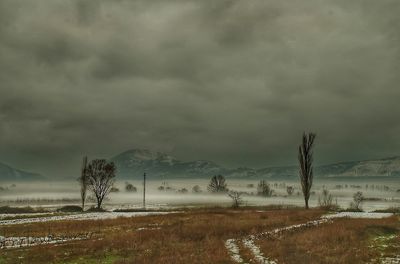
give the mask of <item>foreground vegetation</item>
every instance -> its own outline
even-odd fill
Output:
[[[56,245],[45,245],[26,248],[1,250],[0,263],[233,263],[224,245],[226,240],[233,237],[239,237],[262,232],[319,218],[326,211],[318,209],[307,210],[295,208],[286,209],[269,207],[260,207],[256,208],[241,208],[236,210],[223,208],[216,208],[189,210],[163,215],[103,220],[61,221],[9,226],[0,227],[1,235],[16,236],[76,235],[93,231],[94,235],[90,240],[75,241]],[[258,242],[263,252],[283,263],[360,263],[380,256],[382,250],[378,247],[370,247],[375,238],[387,234],[400,234],[400,228],[398,215],[391,218],[378,220],[360,219],[339,219],[330,224],[293,233],[276,240],[263,240]]]

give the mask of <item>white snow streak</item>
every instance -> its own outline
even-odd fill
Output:
[[[388,257],[381,259],[381,263],[384,264],[400,264],[400,255],[398,255],[394,257]]]
[[[9,225],[24,224],[42,222],[56,221],[65,220],[93,220],[110,219],[114,219],[120,217],[133,217],[153,215],[159,215],[168,214],[174,212],[101,212],[97,213],[84,213],[67,215],[57,216],[42,217],[30,218],[19,219],[3,220],[0,221],[0,225]]]
[[[55,237],[50,235],[43,237],[6,237],[0,236],[0,249],[18,248],[25,247],[41,245],[52,244],[57,244],[72,241],[88,239],[92,238],[92,233],[83,234],[74,236],[61,236]]]
[[[325,215],[321,217],[324,218],[346,218],[344,217],[353,218],[357,218],[376,219],[380,219],[389,217],[393,215],[392,213],[382,213],[364,212],[340,212],[338,213]]]
[[[236,243],[235,239],[227,239],[225,243],[225,247],[226,247],[229,253],[229,254],[234,261],[238,263],[243,263],[243,259],[241,257],[239,253],[239,248],[237,244]]]
[[[252,239],[243,239],[242,241],[245,247],[249,249],[253,254],[256,261],[260,263],[267,264],[277,264],[277,262],[273,260],[271,260],[263,256],[263,254],[258,246],[254,244],[254,240]]]

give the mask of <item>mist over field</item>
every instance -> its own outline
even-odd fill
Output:
[[[312,207],[318,206],[318,198],[323,188],[328,189],[334,197],[334,202],[343,208],[349,208],[354,193],[361,190],[366,198],[361,208],[366,211],[371,211],[393,207],[400,205],[400,182],[396,178],[381,180],[328,180],[316,181],[313,188],[314,193],[309,201]],[[176,179],[164,182],[160,180],[148,180],[146,190],[146,207],[154,209],[178,208],[182,206],[191,207],[218,206],[231,207],[231,200],[227,194],[213,194],[206,190],[210,180],[206,179],[189,180],[185,179]],[[37,206],[56,209],[62,206],[74,204],[80,205],[79,185],[73,181],[63,182],[35,182],[17,183],[15,187],[10,187],[9,190],[0,194],[0,205]],[[284,181],[269,181],[274,192],[272,197],[265,197],[257,196],[257,186],[259,180],[227,179],[228,188],[235,191],[244,192],[243,203],[250,206],[271,205],[302,206],[304,202],[299,182],[298,180]],[[143,180],[126,180],[137,188],[137,192],[132,193],[125,190],[125,181],[117,181],[115,185],[119,190],[110,194],[103,206],[111,210],[125,208],[142,208],[143,194]],[[289,196],[286,191],[286,186],[293,186],[295,190],[293,195]],[[193,193],[192,188],[196,185],[200,186],[201,193]],[[161,186],[169,186],[171,190],[157,190]],[[87,202],[88,206],[95,206],[94,201]],[[4,186],[11,186],[11,182],[3,185]],[[188,192],[181,193],[184,187]]]

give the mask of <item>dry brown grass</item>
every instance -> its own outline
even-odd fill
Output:
[[[224,209],[203,209],[166,215],[94,221],[70,221],[39,223],[21,226],[14,226],[4,227],[0,232],[4,232],[9,236],[15,236],[28,234],[32,235],[63,234],[81,233],[90,231],[97,232],[97,238],[87,241],[79,241],[55,246],[51,245],[21,249],[7,250],[3,257],[8,263],[61,263],[87,256],[92,259],[99,260],[111,255],[119,257],[114,263],[232,263],[224,246],[225,239],[243,236],[264,231],[291,224],[300,223],[317,218],[324,212],[320,210],[311,210],[307,211],[298,209],[282,210],[271,210],[260,212],[253,209],[236,210]],[[158,230],[147,230],[137,231],[137,228],[149,226],[149,225],[162,227]]]
[[[38,246],[30,248],[6,250],[1,251],[0,259],[8,263],[164,263],[232,263],[224,244],[227,238],[237,238],[270,230],[319,218],[325,212],[317,209],[313,210],[292,209],[274,210],[268,208],[261,212],[262,208],[252,209],[248,208],[236,210],[216,208],[193,210],[166,215],[91,221],[63,221],[4,227],[0,227],[0,232],[5,233],[9,236],[30,235],[40,236],[50,234],[69,235],[88,232],[96,232],[96,237],[90,240],[80,241],[57,245]],[[261,245],[265,254],[279,259],[280,263],[357,263],[374,255],[366,251],[362,251],[366,236],[373,226],[383,226],[389,228],[397,228],[398,223],[393,218],[384,220],[338,220],[333,224],[310,229],[288,235],[287,239],[276,241],[263,241]],[[247,260],[251,259],[251,252],[241,251],[242,256]],[[137,231],[142,227],[159,227],[162,229]],[[354,249],[350,250],[348,245],[352,245]],[[354,258],[351,252],[357,252]],[[358,260],[353,262],[349,260]]]
[[[263,252],[267,253],[268,256],[278,260],[279,263],[366,263],[380,256],[381,252],[370,247],[372,242],[372,238],[380,235],[391,234],[400,234],[400,223],[398,217],[393,217],[386,219],[337,219],[332,223],[324,224],[320,226],[286,234],[279,239],[264,239],[257,242]]]

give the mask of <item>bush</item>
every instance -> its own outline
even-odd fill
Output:
[[[274,189],[270,188],[270,184],[265,181],[266,180],[261,180],[258,184],[257,191],[257,195],[261,196],[268,197],[272,196],[273,190]]]
[[[186,188],[181,188],[183,189],[179,189],[178,192],[179,193],[185,194],[189,192],[188,191]]]
[[[66,205],[68,206],[64,206],[56,210],[59,212],[82,212],[82,207],[73,205]]]
[[[328,190],[324,188],[322,191],[321,196],[318,197],[318,202],[320,207],[327,208],[328,208],[332,207],[333,203],[333,197]]]
[[[119,188],[116,187],[112,187],[110,190],[110,192],[119,192]]]
[[[292,195],[294,191],[294,187],[292,186],[287,186],[286,189],[288,195],[291,196]]]
[[[364,199],[363,193],[359,191],[353,195],[353,202],[350,203],[350,209],[357,211],[362,211],[361,204]]]
[[[228,195],[232,200],[232,207],[234,208],[238,208],[243,202],[241,197],[241,193],[240,193],[236,191],[230,191],[228,194]]]
[[[127,182],[125,186],[125,190],[128,192],[137,192],[137,188],[133,185],[132,184]]]
[[[192,192],[195,193],[201,193],[202,191],[199,185],[195,185],[194,187],[193,185]]]

